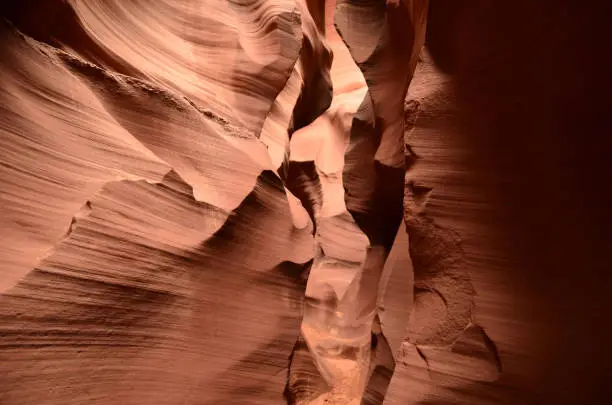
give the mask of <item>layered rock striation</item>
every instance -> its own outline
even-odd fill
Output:
[[[576,51],[598,24],[586,24],[590,9],[553,8],[516,2],[512,5],[418,0],[65,0],[28,0],[0,7],[0,404],[51,404],[424,404],[577,403],[579,396],[556,388],[573,380],[562,373],[584,370],[580,355],[601,347],[593,331],[597,314],[579,312],[602,307],[609,279],[597,271],[606,237],[588,225],[605,223],[603,195],[585,212],[579,199],[565,198],[552,179],[578,179],[568,167],[597,180],[606,167],[596,149],[575,140],[591,159],[569,154],[567,101],[574,94],[588,107],[597,74],[584,74],[591,60]],[[552,212],[571,212],[582,239],[552,220]],[[576,267],[582,268],[584,290],[566,294]],[[598,379],[584,372],[574,389],[595,389]],[[581,347],[564,362],[555,357],[573,341]],[[570,34],[557,36],[554,28],[542,33],[540,22],[547,27],[567,26]],[[557,201],[559,210],[544,211],[547,192]],[[592,108],[572,110],[586,124]],[[565,251],[567,260],[560,260],[553,245]],[[585,182],[571,183],[586,196]],[[529,153],[513,137],[534,146]],[[559,87],[559,76],[575,78]],[[527,55],[534,69],[518,62]],[[511,19],[524,21],[520,33]],[[558,149],[550,148],[550,139],[559,139]]]

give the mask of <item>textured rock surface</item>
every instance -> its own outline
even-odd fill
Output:
[[[609,175],[607,102],[599,100],[609,86],[609,66],[597,57],[610,52],[605,31],[610,7],[549,0],[504,2],[420,0],[198,0],[180,1],[27,0],[1,4],[0,44],[0,404],[406,404],[607,404],[603,388],[611,365],[605,328],[609,291],[609,196],[604,188]]]
[[[442,88],[434,89],[429,83],[427,93],[413,94],[409,109],[421,112],[408,120],[417,126],[406,138],[412,149],[409,160],[406,215],[414,266],[415,287],[421,284],[424,303],[430,302],[429,311],[416,318],[427,322],[411,323],[413,345],[404,345],[404,366],[397,366],[386,402],[400,404],[551,404],[606,403],[604,383],[611,357],[606,339],[597,331],[608,316],[610,281],[608,244],[609,211],[610,193],[596,186],[612,172],[604,151],[609,149],[609,117],[602,114],[610,87],[608,61],[601,56],[610,50],[606,22],[610,15],[610,3],[592,2],[586,7],[566,1],[510,2],[465,1],[451,2],[434,0],[430,3],[427,46],[435,64],[450,75]],[[459,332],[466,323],[471,293],[473,298],[469,328],[458,336],[439,332],[444,324]],[[460,278],[455,271],[440,271],[433,260],[445,251],[446,270],[462,269]],[[410,91],[420,88],[417,78],[436,77],[422,64]],[[491,345],[483,332],[493,341],[500,361],[483,349]],[[456,339],[449,351],[437,346],[447,339]],[[472,360],[464,358],[465,348],[471,346]],[[415,288],[415,305],[418,312],[419,290]],[[420,326],[435,326],[423,334]],[[501,374],[494,366],[501,363]]]
[[[299,53],[302,37],[300,14],[294,1],[253,3],[191,2],[182,8],[174,3],[43,2],[7,12],[11,23],[2,22],[2,250],[0,402],[11,404],[42,403],[215,403],[282,403],[288,359],[298,334],[308,261],[313,257],[310,232],[293,228],[282,183],[270,169],[275,168],[260,135],[269,110],[288,80]]]

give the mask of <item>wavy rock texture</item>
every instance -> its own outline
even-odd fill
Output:
[[[0,5],[0,377],[0,404],[388,404],[598,404],[607,374],[603,309],[609,286],[606,227],[610,200],[599,192],[609,170],[605,144],[594,136],[578,139],[571,134],[601,132],[604,114],[595,99],[609,76],[606,67],[580,51],[606,39],[595,16],[605,16],[604,9],[558,1],[497,3],[429,0],[140,0],[27,0]]]
[[[332,51],[324,36],[331,20],[325,3],[266,2],[217,3],[208,13],[201,13],[208,4],[192,2],[187,6],[83,2],[32,4],[6,9],[10,22],[3,23],[3,95],[7,106],[3,119],[6,144],[4,185],[8,216],[4,260],[11,261],[4,287],[4,356],[12,361],[3,374],[7,401],[35,402],[50,381],[58,381],[49,402],[108,401],[103,392],[116,385],[116,400],[179,402],[220,401],[227,397],[251,403],[273,399],[274,384],[286,380],[288,363],[272,360],[279,355],[287,360],[299,332],[300,306],[306,275],[310,273],[307,296],[317,298],[321,285],[335,287],[339,310],[353,317],[364,303],[374,312],[378,278],[386,254],[357,224],[345,206],[343,182],[344,150],[350,142],[351,121],[367,91],[360,73],[337,35],[332,40],[345,60],[331,72]],[[358,86],[333,89],[332,78],[347,63]],[[334,387],[339,377],[335,362],[327,364],[316,354],[318,370]],[[234,386],[231,380],[245,377],[259,362],[271,363],[268,373],[260,369],[246,385]],[[366,301],[359,297],[361,273],[374,265]],[[28,365],[41,350],[50,356],[38,364],[49,373],[28,373]],[[223,310],[216,309],[231,291],[243,291],[251,283],[252,288]],[[364,385],[368,361],[351,365]],[[43,7],[52,17],[41,26],[35,6]],[[366,349],[371,341],[371,317],[362,333]],[[27,242],[40,228],[47,232],[38,244]],[[272,301],[259,302],[259,314],[248,309],[267,294]],[[33,218],[25,209],[27,200],[40,214]],[[313,257],[311,231],[317,253],[311,270],[306,263]],[[63,193],[47,201],[44,192],[56,193],[58,184]],[[265,229],[276,236],[271,239],[256,236]],[[255,321],[251,329],[239,318],[244,316]],[[244,339],[231,336],[242,326]],[[62,364],[61,355],[79,358]],[[304,328],[320,326],[310,323],[308,310]],[[91,374],[72,375],[89,366]],[[346,400],[360,400],[359,389]],[[192,372],[199,362],[211,366]],[[36,383],[41,391],[21,388]],[[379,251],[373,262],[366,251]],[[100,373],[107,377],[100,383],[93,377]],[[30,157],[29,161],[15,161],[17,155]],[[380,330],[374,339],[386,343]],[[310,348],[317,346],[306,332]],[[276,168],[285,185],[272,173]]]
[[[294,2],[191,2],[184,7],[169,3],[77,2],[43,2],[5,10],[11,23],[2,22],[2,230],[1,403],[211,403],[231,398],[232,403],[282,403],[289,356],[299,332],[301,303],[312,246],[310,232],[292,227],[284,190],[260,134],[273,102],[285,86],[298,56],[302,39],[300,14]]]
[[[359,403],[361,397],[368,403],[381,403],[394,366],[392,351],[380,329],[373,331],[378,302],[377,297],[384,266],[401,222],[403,186],[403,103],[419,49],[423,46],[427,2],[387,5],[383,2],[331,2],[327,4],[329,43],[332,52],[344,58],[344,63],[333,64],[329,76],[334,87],[330,103],[326,89],[313,85],[303,92],[294,110],[295,132],[291,134],[288,182],[297,181],[304,194],[295,193],[315,225],[315,256],[306,291],[306,303],[302,328],[303,342],[293,358],[287,397],[291,403]],[[356,31],[347,25],[352,20],[364,31],[360,37],[351,37]],[[302,101],[306,101],[310,112],[318,114],[318,118],[304,117]],[[400,49],[408,56],[400,60],[390,57]],[[334,79],[339,77],[339,69],[346,75],[337,88]],[[379,26],[379,32],[370,32],[370,25]],[[365,57],[361,48],[373,47]],[[325,109],[312,99],[323,100]]]

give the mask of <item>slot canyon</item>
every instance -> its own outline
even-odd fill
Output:
[[[612,376],[612,234],[612,200],[608,182],[612,177],[612,116],[609,112],[612,4],[608,1],[514,0],[7,0],[0,7],[0,405],[582,405],[610,404],[607,382]]]

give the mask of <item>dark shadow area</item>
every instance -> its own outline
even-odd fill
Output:
[[[611,58],[610,23],[612,15],[610,2],[534,1],[456,1],[430,0],[428,47],[436,63],[450,74],[463,127],[461,134],[475,157],[469,164],[469,173],[478,173],[473,185],[495,210],[486,217],[501,255],[491,262],[491,270],[501,271],[513,287],[512,296],[520,317],[512,320],[516,329],[527,333],[532,341],[524,358],[512,360],[523,362],[521,379],[504,378],[501,383],[513,386],[497,404],[603,404],[609,401],[606,387],[612,359],[609,342],[610,293],[612,286],[610,263],[612,194],[608,185],[612,173],[611,146],[612,121],[609,111]]]

